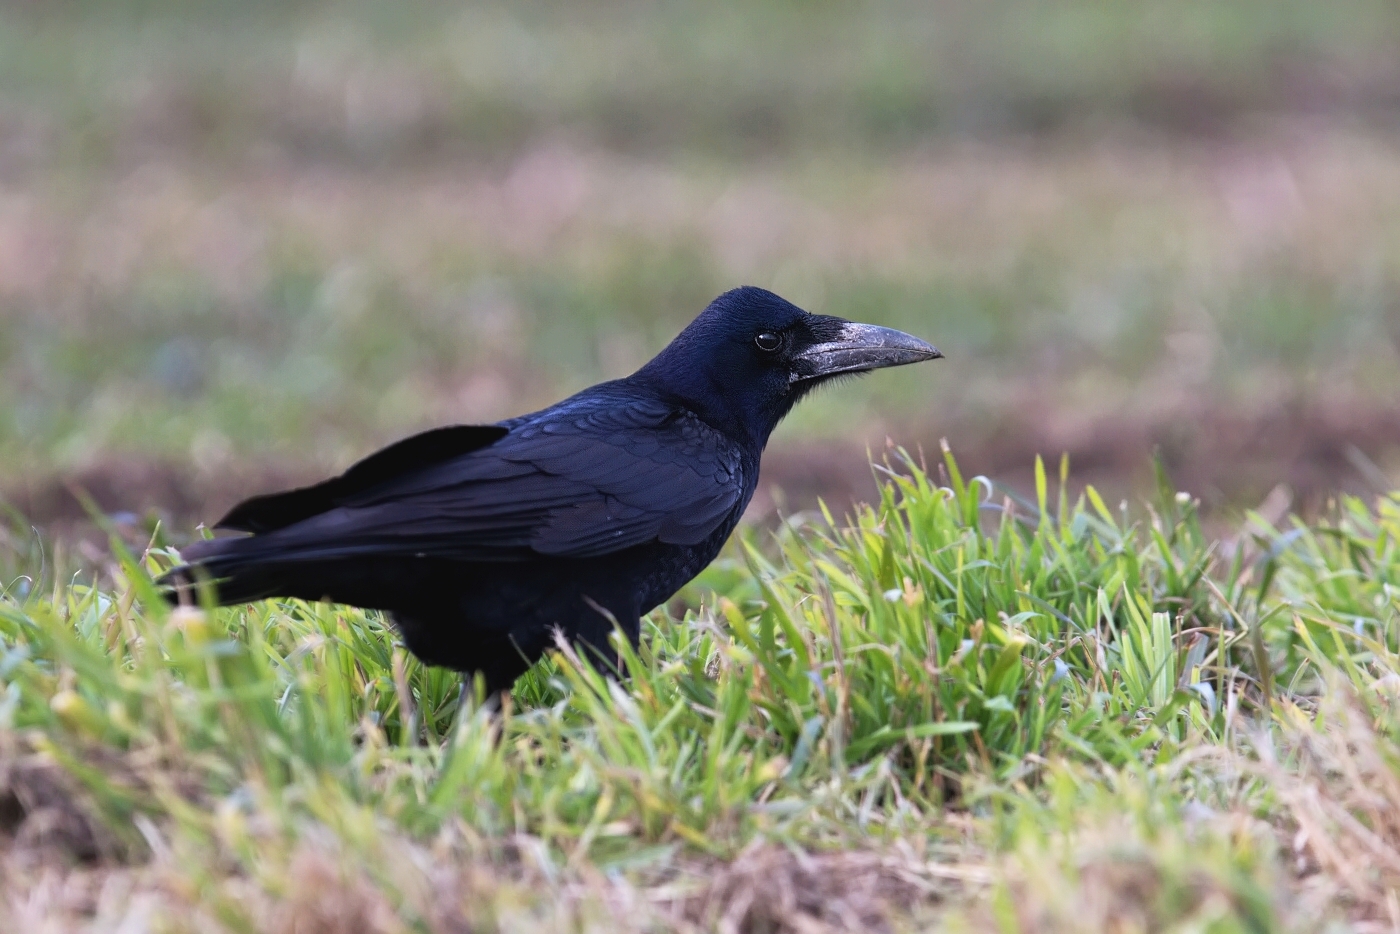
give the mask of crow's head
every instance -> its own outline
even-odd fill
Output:
[[[634,376],[673,396],[711,423],[760,444],[799,399],[813,388],[834,378],[942,357],[934,346],[900,331],[806,312],[768,290],[743,286],[720,295],[659,354]]]

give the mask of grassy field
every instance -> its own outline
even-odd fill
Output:
[[[292,601],[213,611],[164,609],[149,581],[172,557],[157,545],[86,585],[51,555],[41,576],[14,579],[0,604],[0,924],[7,930],[365,932],[725,930],[1278,931],[1390,930],[1400,887],[1400,776],[1395,699],[1400,677],[1400,497],[1341,501],[1315,526],[1255,513],[1230,538],[1211,540],[1199,528],[1199,502],[1166,486],[1154,504],[1120,509],[1091,489],[1074,503],[1039,466],[1033,501],[1006,499],[982,478],[963,479],[952,460],[886,480],[880,500],[843,522],[812,513],[737,544],[665,613],[653,614],[621,685],[564,651],[521,680],[504,715],[456,709],[457,680],[407,657],[378,615]]]
[[[734,4],[703,11],[681,4],[396,4],[392,15],[373,4],[35,3],[0,7],[0,492],[40,520],[79,513],[54,477],[79,478],[110,511],[160,510],[186,527],[255,488],[342,467],[377,444],[430,424],[511,416],[641,363],[718,292],[744,282],[772,287],[814,310],[873,319],[927,336],[949,355],[936,371],[886,374],[805,405],[779,435],[771,473],[810,506],[813,492],[870,494],[863,449],[890,434],[911,447],[949,437],[974,469],[997,476],[1066,449],[1108,489],[1140,488],[1153,446],[1208,505],[1257,504],[1279,481],[1312,493],[1366,485],[1345,455],[1352,444],[1392,479],[1400,459],[1392,401],[1400,387],[1400,181],[1394,88],[1400,20],[1389,3],[1174,2],[1106,11],[1100,3]]]
[[[268,0],[0,0],[0,516],[0,631],[0,931],[329,934],[693,931],[800,934],[834,931],[1380,931],[1400,928],[1400,436],[1400,13],[1386,0],[789,2],[275,3]],[[770,287],[811,309],[904,328],[939,344],[948,360],[874,377],[809,400],[775,435],[752,520],[719,561],[646,624],[622,684],[562,651],[519,682],[504,715],[458,709],[456,676],[419,666],[376,613],[292,602],[170,613],[150,588],[179,545],[239,496],[325,475],[384,442],[430,424],[500,420],[638,366],[717,293],[742,282]],[[96,500],[96,540],[77,487]]]

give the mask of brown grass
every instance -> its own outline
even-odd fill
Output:
[[[11,734],[0,733],[0,838],[9,841],[11,854],[21,854],[40,863],[49,862],[54,857],[90,864],[119,854],[121,847],[87,801],[74,779],[49,756],[30,747]],[[113,763],[94,761],[92,765],[99,768]]]
[[[1315,718],[1292,705],[1283,711],[1289,730],[1281,747],[1256,739],[1260,771],[1269,781],[1287,817],[1283,826],[1299,888],[1311,902],[1327,904],[1341,911],[1360,931],[1393,931],[1400,927],[1400,751],[1395,742],[1396,722],[1386,696],[1367,698],[1342,685],[1334,685]]]
[[[896,931],[983,886],[989,878],[980,864],[933,862],[901,844],[882,851],[862,850],[809,853],[775,844],[755,844],[730,862],[681,855],[640,873],[606,874],[593,867],[559,868],[537,842],[527,838],[491,844],[450,831],[427,843],[413,842],[392,831],[379,835],[372,853],[356,853],[324,830],[306,826],[302,840],[285,851],[271,845],[253,874],[221,854],[166,845],[159,830],[147,829],[156,844],[147,860],[135,865],[92,856],[91,829],[80,806],[67,797],[32,811],[25,820],[39,819],[53,807],[84,830],[63,836],[12,834],[0,846],[0,930],[58,934],[122,931],[257,931],[272,934],[399,934],[413,929],[445,934],[485,931],[580,932],[718,931],[733,934],[804,934]],[[62,779],[35,787],[67,788]]]

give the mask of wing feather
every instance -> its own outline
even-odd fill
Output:
[[[312,486],[248,499],[238,504],[214,525],[219,528],[259,533],[285,528],[332,509],[341,502],[385,483],[407,471],[451,459],[488,446],[506,436],[508,430],[499,426],[450,426],[421,433],[395,443],[356,463],[339,476]]]
[[[739,446],[689,413],[657,401],[576,398],[520,424],[493,443],[377,483],[346,488],[328,510],[276,533],[290,557],[331,557],[355,554],[410,554],[478,561],[519,561],[534,555],[595,557],[649,542],[694,545],[733,522],[750,494]]]

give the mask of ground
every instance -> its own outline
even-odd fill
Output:
[[[1212,0],[820,4],[308,3],[39,0],[0,6],[0,500],[15,514],[0,532],[0,929],[47,932],[867,931],[1289,931],[1393,929],[1400,915],[1397,746],[1400,392],[1400,16],[1381,0]],[[169,613],[148,585],[178,546],[242,495],[315,479],[414,429],[515,415],[641,364],[717,293],[741,282],[770,287],[811,309],[904,328],[938,344],[948,359],[839,386],[804,404],[775,436],[752,516],[723,558],[647,624],[641,655],[617,685],[563,651],[520,682],[504,715],[456,709],[456,677],[417,665],[377,614],[295,602]]]
[[[1091,487],[1074,503],[1037,467],[1032,501],[999,500],[946,459],[933,476],[906,462],[872,505],[841,521],[812,516],[738,545],[667,611],[653,614],[619,684],[565,648],[519,682],[504,712],[458,707],[456,677],[415,663],[377,614],[287,601],[213,611],[164,608],[147,576],[173,559],[164,549],[120,559],[93,588],[50,560],[44,578],[14,580],[1,607],[0,923],[24,931],[896,931],[920,929],[1048,931],[1377,931],[1391,924],[1400,876],[1400,775],[1395,747],[1400,498],[1338,501],[1315,526],[1255,518],[1223,540],[1201,530],[1198,501],[1165,488],[1151,506],[1119,514]]]

